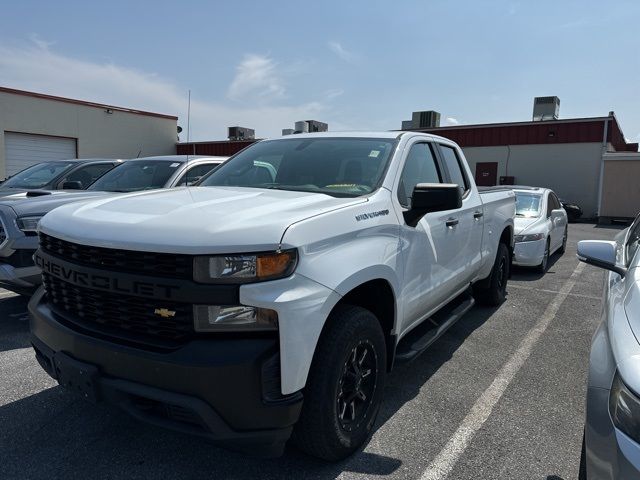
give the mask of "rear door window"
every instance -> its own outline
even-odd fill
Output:
[[[469,184],[464,173],[459,159],[454,148],[440,144],[439,146],[445,166],[449,174],[451,182],[460,186],[465,193],[469,189]]]

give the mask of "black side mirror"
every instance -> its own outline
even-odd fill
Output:
[[[69,190],[82,190],[83,186],[82,182],[78,181],[65,181],[62,186],[62,189]]]
[[[414,188],[411,201],[411,208],[403,213],[405,221],[409,226],[415,227],[420,219],[428,213],[443,211],[461,208],[462,204],[462,192],[460,187],[456,184],[446,184],[425,183],[421,184],[417,184]]]

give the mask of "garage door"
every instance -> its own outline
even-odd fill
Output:
[[[17,133],[5,132],[4,136],[5,146],[6,172],[7,176],[12,175],[29,166],[44,161],[76,158],[76,139]]]

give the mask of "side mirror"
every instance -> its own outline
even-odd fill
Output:
[[[69,190],[82,190],[83,186],[82,182],[78,181],[65,181],[62,186],[62,189]]]
[[[591,265],[612,271],[624,277],[627,271],[625,267],[619,266],[616,262],[616,242],[610,241],[588,240],[578,241],[577,254],[579,260]]]
[[[423,183],[424,184],[417,184],[414,188],[411,200],[411,208],[403,213],[405,221],[409,226],[415,227],[420,219],[428,213],[443,211],[461,208],[462,204],[462,192],[459,186],[455,184]]]

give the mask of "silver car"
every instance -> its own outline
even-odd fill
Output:
[[[631,226],[619,234],[614,241],[600,241],[586,240],[578,243],[578,258],[584,262],[609,270],[605,283],[603,320],[593,337],[589,365],[585,430],[581,468],[581,478],[594,479],[640,479],[640,342],[640,276],[638,247],[640,240],[640,214]]]
[[[38,245],[37,226],[40,219],[46,214],[57,207],[70,203],[110,195],[120,192],[130,192],[192,185],[227,159],[227,157],[181,156],[159,156],[129,160],[105,173],[85,190],[74,192],[64,192],[60,191],[46,192],[39,191],[16,194],[0,198],[0,287],[29,296],[40,283],[40,269],[35,266],[32,257]]]
[[[519,186],[513,188],[516,196],[516,215],[514,227],[515,245],[513,263],[520,266],[535,267],[542,273],[546,272],[548,265],[549,257],[557,251],[563,254],[566,248],[568,219],[567,214],[554,192],[548,188]]]

